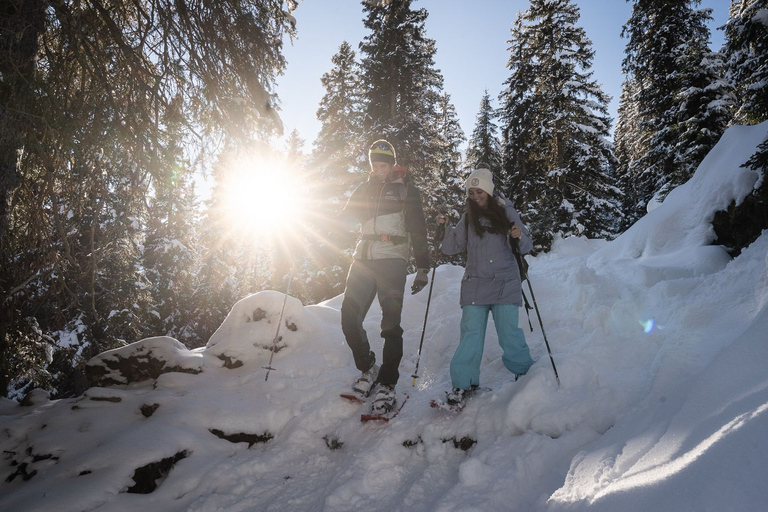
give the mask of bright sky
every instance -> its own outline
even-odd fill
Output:
[[[445,77],[445,91],[450,94],[465,134],[471,134],[484,90],[488,89],[495,106],[497,97],[508,74],[507,68],[509,30],[519,11],[524,11],[530,3],[524,0],[413,0],[412,8],[425,8],[430,13],[426,23],[426,35],[437,42],[436,66]],[[284,54],[288,62],[286,74],[278,79],[276,91],[280,98],[286,135],[296,128],[306,143],[305,149],[309,151],[320,127],[315,115],[324,91],[319,78],[332,68],[331,59],[345,39],[358,53],[358,44],[368,33],[363,24],[362,6],[358,0],[303,0],[294,14],[297,20],[298,39],[285,45]],[[623,0],[574,0],[581,10],[580,26],[584,28],[595,52],[593,69],[595,78],[612,98],[610,112],[615,121],[622,81],[621,64],[626,40],[619,36],[631,13],[631,3]],[[712,8],[714,20],[711,24],[713,48],[719,50],[723,41],[723,32],[715,29],[727,21],[729,0],[702,0],[701,7]]]

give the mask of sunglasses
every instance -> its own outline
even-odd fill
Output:
[[[384,151],[392,151],[392,149],[390,145],[383,143],[378,143],[380,144],[376,145],[376,149],[378,149]]]

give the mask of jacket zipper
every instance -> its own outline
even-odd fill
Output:
[[[380,201],[383,194],[384,188],[386,187],[386,183],[383,183],[379,191],[376,203],[375,214],[373,217],[373,234],[377,234],[376,223],[379,211],[380,205]],[[368,259],[371,260],[372,258],[372,242],[368,246]],[[369,211],[370,214],[370,208]]]

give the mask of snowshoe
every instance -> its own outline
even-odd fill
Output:
[[[372,414],[384,414],[388,413],[394,409],[396,402],[396,395],[394,386],[386,385],[381,385],[373,400],[372,409]]]
[[[461,412],[465,407],[469,399],[478,393],[486,392],[492,390],[489,388],[485,388],[474,385],[468,390],[455,388],[450,392],[446,392],[446,400],[434,399],[430,401],[430,406],[436,408],[456,413]]]
[[[408,398],[408,394],[401,393],[399,398],[395,395],[393,389],[393,397],[394,401],[391,409],[385,412],[376,412],[376,410],[372,408],[372,412],[369,414],[361,414],[361,422],[378,421],[387,422],[397,416],[397,415],[403,407]]]
[[[470,390],[466,390],[459,388],[454,388],[451,392],[447,393],[446,403],[452,406],[457,406],[462,405],[471,393],[471,388]]]
[[[347,393],[343,393],[339,396],[351,402],[361,404],[365,403],[366,401],[364,398],[357,394]]]
[[[353,386],[352,389],[355,393],[362,397],[368,397],[373,389],[378,374],[379,366],[375,364],[367,371],[362,373]]]

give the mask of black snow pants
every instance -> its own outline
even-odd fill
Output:
[[[399,366],[403,353],[403,330],[400,325],[407,268],[406,260],[398,258],[376,260],[354,261],[348,275],[341,310],[341,325],[347,343],[352,351],[357,368],[362,372],[369,370],[375,362],[375,356],[371,350],[366,331],[363,327],[363,322],[373,300],[377,295],[382,312],[381,335],[384,340],[381,366],[378,377],[378,383],[395,386],[399,377]]]

